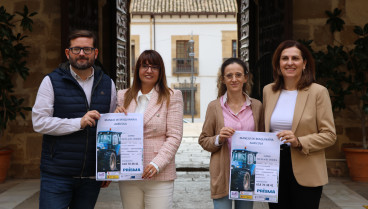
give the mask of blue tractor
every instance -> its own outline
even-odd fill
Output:
[[[253,191],[254,189],[255,176],[256,158],[257,152],[251,151],[249,151],[245,149],[234,149],[232,152],[231,176],[231,185],[230,187],[231,191]]]
[[[102,131],[98,132],[97,139],[97,157],[98,155],[97,163],[98,161],[97,170],[100,171],[116,171],[120,170],[120,148],[121,136],[122,132],[115,132],[110,130],[108,131]]]

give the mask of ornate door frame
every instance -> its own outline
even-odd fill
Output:
[[[130,0],[116,0],[116,41],[116,86],[118,90],[128,88],[130,85],[130,28],[130,19],[129,10]]]

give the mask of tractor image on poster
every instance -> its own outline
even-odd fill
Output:
[[[244,149],[234,149],[232,152],[231,175],[231,185],[230,187],[231,191],[253,191],[254,189],[255,176],[256,158],[257,152],[251,151]]]
[[[120,146],[122,132],[115,132],[110,130],[108,131],[99,131],[97,137],[97,169],[99,172],[104,171],[102,172],[109,171],[119,171],[120,169],[120,152],[121,144]]]

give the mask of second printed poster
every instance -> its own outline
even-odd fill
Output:
[[[280,143],[275,133],[250,132],[244,131],[236,131],[232,137],[231,152],[230,186],[229,199],[268,202],[277,202],[278,192],[279,159],[280,155]]]

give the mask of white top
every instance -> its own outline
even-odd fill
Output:
[[[52,84],[49,76],[45,76],[45,77],[41,83],[38,91],[35,103],[32,109],[32,119],[34,131],[39,133],[57,136],[70,134],[77,131],[81,130],[81,126],[80,124],[81,118],[71,118],[73,119],[53,117],[54,107],[54,93]],[[72,75],[77,81],[83,89],[89,105],[91,101],[91,94],[93,85],[94,71],[93,69],[92,74],[85,80],[82,80],[70,67],[70,71]],[[116,105],[116,91],[114,82],[112,80],[111,91],[111,97],[110,108],[109,112],[114,112]]]
[[[152,90],[147,94],[143,94],[140,89],[137,96],[137,106],[135,110],[135,113],[140,113],[144,114],[154,89],[153,87]],[[158,174],[160,172],[158,165],[153,162],[150,162],[150,164],[154,166],[156,169]]]
[[[142,113],[142,114],[144,113],[146,109],[152,94],[153,90],[153,89],[147,94],[142,94],[141,90],[139,90],[137,97],[137,106],[135,112],[136,113]]]
[[[297,90],[292,91],[282,90],[270,120],[270,128],[271,132],[279,132],[283,130],[291,130],[296,101],[298,92]]]

